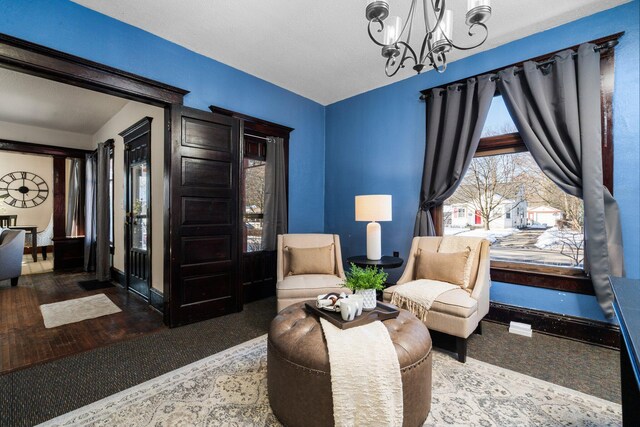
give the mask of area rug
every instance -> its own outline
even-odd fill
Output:
[[[52,328],[67,324],[95,318],[116,313],[122,310],[110,300],[106,295],[101,293],[95,295],[48,304],[39,305],[46,328]]]
[[[265,335],[171,372],[44,423],[43,426],[168,426],[179,425],[200,426],[223,425],[252,426],[280,426],[270,409],[267,393],[267,356],[266,335]],[[460,364],[452,355],[434,351],[432,405],[431,412],[425,426],[455,425],[462,426],[621,426],[621,409],[620,405],[469,358],[466,364]]]
[[[114,287],[113,283],[109,281],[101,281],[94,279],[92,280],[78,281],[78,285],[83,289],[87,291],[90,291]]]

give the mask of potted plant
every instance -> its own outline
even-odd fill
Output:
[[[359,267],[352,263],[350,265],[350,271],[346,273],[346,277],[345,286],[357,294],[362,295],[363,299],[363,310],[371,310],[375,308],[377,304],[376,295],[376,290],[384,290],[384,284],[388,276],[384,271],[373,266],[368,266],[364,268]]]

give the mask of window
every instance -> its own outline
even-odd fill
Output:
[[[253,252],[262,250],[262,236],[263,220],[265,173],[266,162],[262,160],[258,160],[244,157],[244,171],[245,175],[244,190],[245,197],[244,226],[244,232],[245,236],[244,249],[245,252]]]

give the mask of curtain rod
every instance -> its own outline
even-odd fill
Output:
[[[260,139],[267,140],[269,139],[267,137],[259,136],[247,133],[243,134],[246,136],[248,136]]]
[[[618,38],[614,40],[609,40],[594,47],[594,51],[598,51],[605,50],[612,48],[619,44]],[[552,63],[556,62],[555,55],[554,57],[536,64],[536,69]],[[462,82],[455,82],[444,86],[446,87],[453,86],[461,87],[466,83]],[[431,96],[429,92],[428,94],[421,94],[419,98],[420,100],[424,100]],[[523,67],[516,67],[513,74],[518,73],[523,71]],[[496,81],[500,79],[497,75],[491,76],[491,81]],[[577,52],[572,53],[572,57],[576,57],[578,55]],[[503,69],[509,68],[508,66]]]

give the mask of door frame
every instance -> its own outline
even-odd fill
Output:
[[[174,134],[180,131],[180,122],[173,123],[177,115],[172,112],[179,111],[183,104],[184,97],[189,91],[60,51],[4,34],[0,33],[0,67],[11,69],[16,71],[107,94],[159,107],[165,109],[164,168],[164,194],[166,203],[164,211],[164,274],[163,285],[164,323],[170,325],[168,305],[171,292],[170,261],[170,197],[171,147]]]

